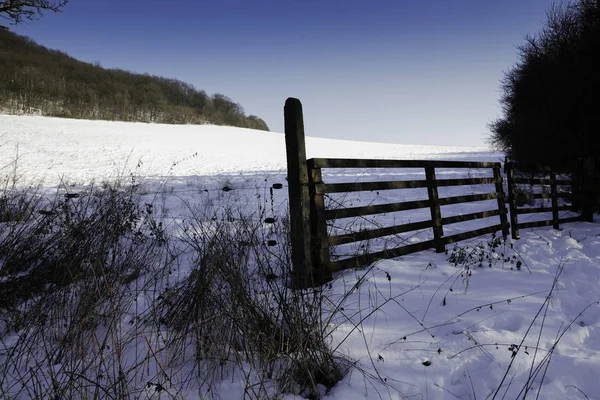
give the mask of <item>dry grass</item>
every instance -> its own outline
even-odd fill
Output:
[[[235,207],[188,205],[189,215],[182,224],[165,229],[149,203],[140,208],[139,186],[105,185],[46,198],[35,191],[4,190],[0,207],[0,215],[6,216],[0,223],[0,398],[145,398],[164,393],[169,398],[185,398],[189,390],[210,398],[222,379],[243,376],[247,398],[266,398],[286,391],[317,399],[342,378],[346,367],[328,346],[328,327],[322,317],[327,288],[296,291],[290,289],[291,268],[288,218],[266,222],[264,212],[246,213]]]

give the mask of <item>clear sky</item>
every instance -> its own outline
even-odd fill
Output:
[[[412,144],[485,145],[489,121],[500,115],[499,82],[503,75],[517,60],[516,46],[522,44],[525,35],[539,31],[553,0],[127,0],[71,0],[60,14],[47,13],[40,19],[10,28],[47,47],[61,50],[76,58],[105,66],[181,79],[210,94],[222,93],[243,106],[247,114],[254,114],[264,119],[272,131],[283,132],[283,105],[287,97],[296,97],[303,101],[306,135],[332,138]]]

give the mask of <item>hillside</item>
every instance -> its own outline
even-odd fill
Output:
[[[288,185],[283,134],[228,127],[148,124],[23,116],[0,115],[0,175],[6,188],[0,190],[0,399],[290,399],[356,400],[373,399],[555,399],[599,399],[600,385],[600,228],[597,221],[565,224],[560,231],[548,227],[522,229],[519,241],[487,235],[447,245],[448,254],[425,251],[379,262],[363,268],[336,272],[332,284],[305,291],[289,291],[291,265]],[[416,146],[307,138],[308,157],[394,158],[399,159],[497,161],[504,155],[480,148]],[[426,188],[413,188],[328,194],[327,210],[421,200],[428,196]],[[430,207],[334,219],[330,229],[352,232],[371,227],[381,229],[430,219]],[[425,173],[414,169],[323,168],[325,184],[402,181]],[[331,254],[353,256],[386,244],[388,249],[433,238],[431,228],[368,240],[338,245]],[[451,218],[498,206],[496,198],[442,206],[442,217]],[[477,169],[442,168],[435,170],[438,178],[462,179],[482,176]],[[439,186],[439,197],[468,196],[480,191],[473,186]],[[446,226],[445,235],[478,228],[477,220],[466,220]],[[523,217],[535,221],[538,213],[526,213]]]
[[[283,134],[221,126],[208,126],[145,124],[125,122],[93,121],[43,117],[0,115],[0,159],[7,163],[18,158],[16,167],[23,184],[44,180],[45,185],[58,185],[63,180],[87,183],[98,177],[106,178],[135,168],[140,160],[143,164],[136,173],[148,178],[167,175],[184,176],[204,176],[224,174],[237,174],[243,171],[285,171],[287,167],[285,149],[285,139]],[[360,142],[308,137],[306,143],[307,157],[372,158],[471,160],[499,161],[503,155],[478,147],[425,146]]]
[[[187,83],[174,79],[135,73],[118,69],[105,69],[98,65],[80,61],[60,51],[48,49],[28,38],[13,33],[6,29],[0,29],[0,111],[12,113],[36,113],[50,116],[83,119],[169,123],[174,124],[208,124],[225,125],[265,130],[269,130],[265,122],[257,116],[245,114],[243,107],[222,94],[209,95]]]

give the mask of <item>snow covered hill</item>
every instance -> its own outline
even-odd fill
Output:
[[[328,392],[323,388],[322,397],[333,400],[374,399],[600,399],[600,226],[598,222],[565,224],[560,231],[547,228],[521,230],[521,240],[503,242],[489,235],[447,247],[448,254],[426,251],[376,263],[369,268],[339,272],[326,292],[334,310],[323,310],[323,317],[331,317],[327,339],[336,356],[352,363],[348,373]],[[102,357],[90,357],[90,368],[80,371],[99,381],[120,386],[120,367],[130,372],[127,384],[134,398],[220,398],[226,400],[250,398],[259,381],[250,362],[237,369],[218,368],[208,392],[202,371],[196,370],[186,347],[179,353],[165,345],[169,333],[162,322],[149,327],[135,315],[144,315],[160,291],[186,278],[199,258],[178,239],[195,228],[185,222],[209,207],[242,205],[245,209],[256,207],[281,221],[287,210],[287,190],[270,191],[273,183],[285,183],[285,145],[284,134],[218,126],[183,126],[0,115],[0,176],[16,171],[22,186],[40,182],[50,193],[57,185],[70,183],[78,190],[86,184],[120,177],[146,179],[155,190],[142,193],[143,210],[156,210],[173,241],[169,249],[178,252],[177,268],[160,270],[165,280],[151,287],[136,286],[133,295],[124,291],[129,306],[113,331],[98,329],[97,335],[124,345],[121,349],[105,352],[99,345],[80,350],[99,351]],[[502,161],[503,155],[484,148],[417,146],[307,138],[308,157],[330,157]],[[0,337],[0,365],[6,365],[7,376],[0,376],[0,393],[37,393],[38,388],[22,389],[32,374],[42,391],[52,389],[53,379],[68,381],[74,376],[69,365],[48,362],[45,353],[34,353],[19,332]],[[388,171],[358,171],[347,169],[328,175],[330,179],[355,181],[378,174],[377,179],[385,179]],[[30,368],[29,359],[13,358],[8,350],[21,344],[38,370]],[[273,231],[259,212],[258,225],[268,240]],[[283,393],[267,392],[278,398],[301,399],[299,393],[291,394],[292,388]],[[368,205],[371,199],[362,195],[346,200]],[[397,222],[389,215],[382,215],[380,224]],[[402,221],[414,221],[419,215],[408,213]],[[206,219],[209,228],[204,233],[216,230],[212,220]],[[88,380],[79,382],[87,389]],[[98,387],[91,385],[90,394]]]
[[[201,125],[172,125],[80,120],[44,117],[0,115],[0,159],[7,163],[18,157],[17,167],[25,182],[43,180],[46,185],[55,185],[62,179],[70,182],[85,183],[97,178],[128,174],[131,170],[142,176],[189,176],[227,174],[254,171],[283,171],[286,167],[284,134],[239,128]],[[499,161],[501,156],[485,148],[445,147],[372,143],[313,138],[307,133],[307,157],[318,157],[425,159],[437,158],[452,159],[477,159]]]

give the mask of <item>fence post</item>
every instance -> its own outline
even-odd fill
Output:
[[[307,169],[302,106],[300,100],[293,98],[288,98],[285,103],[284,110],[284,119],[288,177],[288,186],[290,214],[292,258],[293,272],[292,276],[294,288],[306,288],[312,286],[311,239],[310,228],[311,224],[310,211],[310,200],[308,183],[308,173]]]
[[[552,212],[553,228],[559,230],[559,223],[558,200],[557,189],[556,178],[556,173],[552,171],[550,172],[551,190]]]
[[[317,191],[317,185],[322,184],[322,177],[321,168],[312,168],[309,164],[308,168],[309,186],[309,192],[311,200],[311,221],[310,226],[312,239],[311,244],[312,253],[313,283],[319,285],[332,280],[332,274],[329,267],[330,257],[329,245],[324,243],[327,239],[327,228],[325,212],[324,194]]]
[[[515,196],[514,189],[514,166],[512,162],[505,163],[507,178],[507,183],[509,200],[510,216],[510,225],[512,237],[515,240],[520,238],[518,226],[518,213]]]
[[[433,225],[434,240],[435,252],[440,253],[445,251],[445,246],[442,241],[443,233],[443,228],[441,220],[441,213],[435,171],[434,167],[429,166],[425,167],[428,195],[430,203],[430,208]]]
[[[582,221],[593,222],[594,207],[595,199],[595,176],[596,166],[594,157],[590,156],[587,156],[582,159],[581,168],[581,173],[579,193],[580,199],[580,205],[582,209]]]
[[[509,231],[509,226],[506,207],[505,202],[505,197],[502,182],[503,182],[499,165],[493,168],[494,177],[496,182],[495,186],[498,196],[497,200],[500,213],[500,219],[502,227],[502,232],[504,240],[508,237]]]

